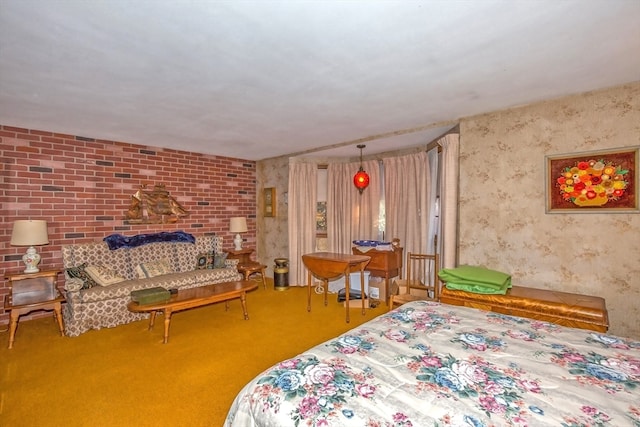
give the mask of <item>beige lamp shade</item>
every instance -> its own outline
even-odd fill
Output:
[[[240,234],[248,231],[246,219],[245,217],[231,217],[230,220],[230,232],[237,233],[234,238],[233,243],[234,241],[234,250],[238,251],[242,250],[242,244],[243,240]]]
[[[232,217],[230,220],[230,227],[229,231],[233,233],[241,233],[246,232],[248,231],[246,219],[245,217]]]
[[[31,246],[44,245],[49,243],[48,237],[47,224],[46,220],[18,220],[14,222],[10,244],[13,246]]]
[[[41,258],[33,246],[44,245],[49,243],[47,227],[47,222],[44,220],[18,220],[14,222],[10,244],[13,246],[30,246],[22,259],[26,267],[24,273],[35,273],[39,272],[38,265]]]

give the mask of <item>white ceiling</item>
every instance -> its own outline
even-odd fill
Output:
[[[0,124],[254,160],[327,148],[316,155],[360,155],[354,144],[367,141],[364,155],[427,143],[457,123],[458,118],[551,98],[640,80],[640,0],[528,0],[319,1],[56,0],[0,0]]]

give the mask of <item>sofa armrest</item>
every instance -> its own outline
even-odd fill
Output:
[[[79,292],[82,288],[84,284],[83,280],[78,278],[70,277],[65,273],[65,281],[64,288],[68,293]]]

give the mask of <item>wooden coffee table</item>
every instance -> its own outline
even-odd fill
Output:
[[[181,290],[171,296],[169,300],[161,302],[140,305],[139,303],[131,301],[127,306],[130,311],[137,312],[150,313],[149,331],[153,329],[157,311],[162,311],[164,315],[164,335],[163,344],[168,342],[170,324],[172,313],[178,311],[212,304],[217,302],[228,301],[236,298],[240,298],[243,310],[245,320],[249,319],[246,304],[246,292],[254,290],[258,287],[257,283],[253,281],[237,281],[233,282],[227,282],[188,289]]]

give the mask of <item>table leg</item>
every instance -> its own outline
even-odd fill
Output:
[[[164,344],[168,343],[169,334],[169,330],[172,312],[170,308],[164,310],[164,335],[163,342]]]
[[[155,311],[151,311],[150,316],[149,325],[148,329],[150,332],[153,328],[155,323],[156,313],[158,313],[154,310]]]
[[[53,310],[55,320],[56,320],[62,337],[63,335],[64,337],[64,331],[63,320],[61,310],[61,303],[57,302],[54,306],[54,312]]]
[[[364,274],[364,268],[362,265],[360,270],[361,276],[360,280],[361,284],[361,292],[362,310],[362,315],[365,315],[365,293]]]
[[[267,290],[266,289],[266,269],[264,268],[262,268],[261,271],[262,280],[263,284],[263,289]]]
[[[327,306],[328,306],[328,291],[329,283],[328,279],[323,279],[324,295],[324,305]]]
[[[9,338],[8,349],[12,349],[15,338],[15,335],[17,327],[18,319],[20,315],[20,314],[19,310],[13,310],[11,311],[10,320],[10,328],[9,326],[10,331]]]
[[[241,301],[242,309],[243,309],[244,319],[247,320],[249,319],[248,313],[246,305],[246,292],[243,292],[240,297]]]
[[[388,307],[389,306],[390,296],[390,285],[389,280],[390,282],[389,273],[385,274],[385,303]]]
[[[311,295],[312,277],[311,272],[312,271],[308,270],[308,300],[307,311],[310,312],[311,310]]]
[[[347,268],[345,271],[345,291],[346,301],[345,305],[346,309],[346,323],[350,323],[350,270],[347,266]]]

